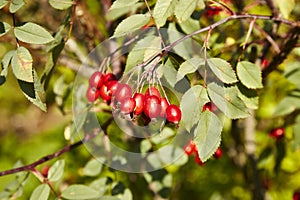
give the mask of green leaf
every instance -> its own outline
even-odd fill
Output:
[[[25,5],[25,4],[24,0],[12,0],[9,7],[9,11],[10,13],[14,13],[19,10],[19,9]]]
[[[103,177],[93,181],[89,186],[90,188],[98,191],[100,197],[101,196],[110,188],[110,182],[111,180],[107,177]]]
[[[170,85],[171,87],[175,87],[176,82],[177,84],[176,78],[177,72],[174,68],[173,66],[172,68],[172,63],[168,62],[166,64],[162,65],[160,65],[157,69],[158,73],[160,73],[166,80]]]
[[[43,88],[41,85],[40,80],[37,75],[36,71],[33,71],[34,81],[33,83],[26,82],[21,80],[18,80],[19,85],[25,97],[35,105],[45,112],[47,111],[46,104],[42,102],[41,97],[40,99],[40,94],[43,95],[45,93]]]
[[[263,87],[262,82],[261,70],[260,70],[259,66],[247,61],[242,61],[237,64],[237,74],[240,80],[243,84],[244,85],[250,89],[254,89],[261,88]]]
[[[154,55],[160,52],[161,52],[161,39],[159,37],[155,37],[147,46],[144,47],[146,47],[143,58],[144,57],[143,61],[147,61],[149,59]]]
[[[42,184],[40,185],[34,189],[34,190],[30,197],[30,200],[47,200],[49,196],[50,192],[50,187],[46,184]]]
[[[54,8],[60,10],[65,10],[69,8],[74,4],[73,0],[49,0],[49,4]]]
[[[115,0],[110,8],[109,8],[107,16],[106,16],[108,20],[114,20],[125,14],[135,10],[142,5],[143,5],[142,3],[138,3],[137,4],[138,0],[116,0],[116,2]]]
[[[1,64],[0,82],[0,86],[1,85],[6,81],[6,77],[8,72],[8,68],[12,58],[15,52],[16,51],[12,50],[8,52],[7,52],[2,59]]]
[[[111,196],[104,196],[100,198],[98,199],[100,200],[121,200],[117,197]]]
[[[165,25],[167,18],[173,15],[174,10],[177,2],[177,0],[158,0],[155,5],[153,12],[153,16],[155,20],[155,21],[159,27],[161,27]]]
[[[176,18],[178,19],[179,23],[181,23],[185,21],[191,16],[195,9],[197,5],[197,1],[195,0],[179,0],[179,1],[176,6],[175,11]]]
[[[48,177],[46,177],[50,180],[48,181],[54,182],[60,180],[62,177],[64,172],[64,168],[65,162],[64,160],[59,160],[55,162],[50,168],[48,173]]]
[[[240,83],[237,84],[238,90],[238,95],[243,101],[248,108],[253,109],[258,109],[259,102],[259,98],[257,92],[254,90],[249,89],[245,87],[245,86]]]
[[[26,48],[21,46],[14,52],[11,63],[14,75],[15,75],[17,79],[27,82],[33,82],[33,73],[32,64],[33,60],[30,53]]]
[[[214,113],[209,111],[204,111],[206,112],[201,113],[198,125],[197,126],[194,131],[195,136],[193,141],[194,141],[196,145],[198,150],[198,154],[202,162],[204,162],[211,157],[219,146],[221,141],[222,124],[219,119]]]
[[[287,64],[284,71],[284,75],[287,79],[289,81],[293,83],[298,88],[300,88],[300,78],[299,80],[300,74],[300,62],[295,62]]]
[[[295,0],[284,0],[286,1],[278,0],[274,0],[275,4],[278,6],[280,11],[284,18],[289,18],[289,16],[292,11],[295,7]]]
[[[10,31],[11,27],[8,23],[4,22],[0,22],[0,37],[4,35]]]
[[[147,48],[151,42],[157,38],[157,37],[153,35],[150,35],[138,41],[129,53],[127,59],[126,63],[125,72],[123,73],[127,73],[128,72],[137,65],[143,62],[144,58],[144,55]]]
[[[204,9],[205,7],[205,5],[204,0],[197,0],[197,7],[200,9]]]
[[[10,1],[8,0],[0,0],[0,9],[1,9],[7,5]]]
[[[228,88],[222,87],[218,85],[215,83],[209,83],[207,89],[208,87],[208,93],[210,98],[217,107],[228,117],[232,119],[243,118],[249,117],[249,113],[247,108],[243,101],[239,98],[237,88],[233,87]]]
[[[294,139],[292,143],[293,144],[293,148],[295,151],[299,149],[300,149],[300,133],[299,135],[300,131],[300,115],[298,115],[295,120],[296,123],[294,124],[293,129],[293,133]]]
[[[149,14],[134,14],[136,15],[132,15],[125,19],[121,22],[119,24],[116,28],[114,33],[113,37],[118,37],[123,36],[127,34],[131,33],[141,28],[151,20],[149,19],[151,19]]]
[[[238,81],[236,77],[235,73],[230,64],[226,61],[220,58],[211,58],[207,60],[207,63],[210,68],[217,77],[223,82],[229,84],[234,83]]]
[[[200,85],[196,85],[192,87],[182,96],[180,104],[180,108],[182,112],[182,121],[185,127],[189,132],[195,124],[199,121],[202,110],[203,105],[208,102],[210,101],[208,97],[206,89],[202,86]]]
[[[105,158],[96,158],[98,159],[93,159],[88,162],[83,169],[83,174],[87,176],[97,176],[102,170],[103,165],[102,163],[104,162]],[[102,160],[99,160],[100,159]]]
[[[185,40],[178,44],[173,48],[174,52],[178,54],[178,55],[186,60],[190,59],[195,54],[194,49],[193,43],[191,38],[189,38]],[[175,23],[170,23],[169,26],[168,30],[167,30],[170,42],[171,43],[172,43],[183,37],[184,35],[179,32],[178,31],[176,27]]]
[[[45,44],[50,42],[54,40],[54,39],[50,33],[45,29],[41,26],[31,22],[27,22],[21,26],[18,26],[14,28],[14,33],[15,35],[20,41],[33,44]]]
[[[187,60],[181,64],[178,70],[176,78],[178,82],[180,80],[187,74],[195,72],[200,66],[205,64],[203,59],[199,57],[194,57],[188,60]]]
[[[99,192],[87,186],[83,185],[72,185],[70,186],[62,192],[61,196],[66,199],[73,200],[78,200],[91,199],[98,198],[100,197]]]
[[[184,33],[188,34],[200,29],[200,26],[199,21],[194,19],[190,17],[191,18],[189,18],[183,22],[179,24],[182,29],[184,32]],[[198,36],[193,36],[200,39],[202,37]]]
[[[300,96],[298,96],[299,94],[297,95],[290,95],[283,98],[276,107],[274,112],[273,115],[276,116],[282,116],[287,115],[293,112],[297,109],[300,109]]]

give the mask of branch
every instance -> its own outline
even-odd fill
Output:
[[[86,134],[86,136],[81,140],[73,144],[68,145],[54,153],[43,157],[36,161],[30,164],[20,167],[0,172],[0,177],[3,176],[17,173],[23,171],[30,171],[34,169],[35,167],[48,161],[58,157],[63,154],[72,150],[78,147],[92,139],[98,135],[101,131],[101,130],[99,127],[97,130],[96,128],[92,134]],[[103,123],[102,130],[106,130],[109,124],[112,122],[113,118],[112,116],[111,118],[107,120],[105,124],[104,125]]]

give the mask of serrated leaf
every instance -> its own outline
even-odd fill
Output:
[[[287,115],[293,112],[297,109],[300,109],[300,96],[296,96],[290,95],[292,96],[287,96],[282,99],[276,107],[274,112],[273,115],[276,116],[282,116]]]
[[[0,82],[0,86],[1,85],[6,81],[6,77],[8,72],[8,68],[12,58],[15,52],[16,51],[12,50],[8,52],[7,52],[2,59],[1,64]]]
[[[61,196],[66,199],[73,200],[78,200],[91,199],[98,198],[100,197],[99,192],[89,187],[84,185],[79,185],[79,184],[77,185],[72,185],[70,186],[62,192]]]
[[[176,6],[175,11],[176,18],[178,19],[179,23],[181,23],[187,20],[191,15],[194,11],[197,5],[197,1],[195,0],[179,0],[179,1]]]
[[[193,141],[194,141],[196,145],[198,150],[198,154],[202,162],[204,162],[211,157],[219,146],[221,141],[222,124],[219,119],[214,113],[209,111],[204,111],[206,112],[201,113],[198,125],[197,126],[194,131],[195,136]]]
[[[19,80],[18,81],[20,87],[25,97],[35,105],[45,112],[47,111],[47,108],[45,103],[43,103],[40,97],[40,93],[42,95],[45,93],[43,88],[41,85],[40,80],[37,75],[36,71],[33,71],[34,81],[33,83],[26,82]]]
[[[280,11],[284,18],[289,18],[289,16],[292,11],[295,7],[295,0],[284,0],[286,1],[278,0],[274,0],[275,4],[278,6]]]
[[[34,190],[30,197],[30,200],[47,200],[49,196],[50,192],[50,187],[46,184],[42,184],[40,185],[34,189]]]
[[[49,4],[54,8],[60,10],[65,10],[69,8],[74,4],[73,0],[49,0]]]
[[[236,77],[235,73],[230,64],[226,61],[220,58],[209,58],[207,61],[207,63],[210,68],[217,77],[223,82],[229,84],[234,83],[238,81]]]
[[[93,159],[88,162],[83,169],[83,174],[87,176],[95,176],[99,174],[101,172],[103,165],[104,158],[97,158],[99,159]],[[102,162],[99,160],[100,159],[102,160]]]
[[[242,61],[237,64],[237,73],[238,77],[242,83],[244,85],[250,89],[256,89],[261,88],[263,87],[262,82],[261,70],[260,70],[259,66],[247,61]]]
[[[238,95],[243,101],[248,108],[253,109],[257,109],[259,104],[259,97],[256,91],[247,88],[243,85],[239,83],[237,84],[238,94]]]
[[[131,12],[129,11],[133,11],[142,5],[141,3],[136,3],[139,1],[137,0],[116,0],[116,2],[115,0],[110,8],[109,7],[108,13],[106,17],[110,20],[114,20],[125,14]]]
[[[46,29],[39,25],[31,22],[27,22],[21,26],[18,26],[14,28],[14,33],[15,35],[20,41],[32,44],[45,44],[50,42],[54,40],[54,39],[52,36]]]
[[[172,52],[174,52],[186,60],[190,59],[195,53],[193,47],[193,43],[190,37],[187,39],[178,44],[174,47]],[[178,31],[176,27],[175,23],[170,23],[167,32],[169,37],[170,43],[172,43],[183,37],[184,35],[179,32]]]
[[[24,0],[12,0],[9,7],[9,11],[10,13],[14,13],[19,10],[19,9],[25,5],[25,4]]]
[[[0,37],[4,35],[8,32],[9,32],[11,28],[10,24],[9,24],[5,22],[0,22]]]
[[[161,27],[165,25],[167,18],[171,16],[173,14],[177,1],[178,0],[158,0],[155,5],[153,12],[153,16],[155,20],[155,21],[159,27]]]
[[[186,75],[190,73],[192,73],[196,71],[200,66],[205,64],[203,59],[199,57],[194,57],[188,60],[187,60],[181,64],[178,70],[176,78],[177,81],[181,80]]]
[[[207,87],[209,96],[213,103],[228,117],[232,119],[244,118],[249,117],[249,113],[247,108],[243,101],[238,97],[238,92],[236,88],[234,87],[227,88],[223,87],[220,86],[215,83],[209,83]]]
[[[61,179],[63,175],[65,162],[64,160],[59,160],[57,161],[50,167],[47,178],[49,179],[49,181],[53,182],[57,181]]]
[[[13,72],[17,79],[30,83],[33,82],[33,71],[32,64],[33,60],[29,51],[24,47],[20,46],[14,53],[11,62]]]
[[[7,5],[10,1],[8,0],[0,0],[0,9],[1,9]]]
[[[149,59],[154,55],[161,51],[161,39],[159,37],[155,37],[147,46],[144,47],[146,47],[143,58],[144,57],[143,61],[147,61]]]
[[[126,63],[125,72],[123,73],[126,73],[136,66],[137,65],[143,62],[145,52],[149,44],[151,44],[151,41],[155,40],[156,36],[152,35],[150,35],[138,41],[129,53],[127,59]]]
[[[207,90],[202,86],[201,85],[197,85],[192,87],[182,96],[180,104],[180,108],[182,112],[182,121],[185,127],[189,132],[195,124],[199,121],[202,110],[203,105],[208,102],[210,101],[207,94]]]
[[[141,28],[150,21],[151,18],[149,14],[134,14],[136,15],[132,15],[125,19],[116,27],[113,37],[118,37],[123,36],[127,34],[131,33]]]

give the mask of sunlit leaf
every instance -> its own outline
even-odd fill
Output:
[[[289,81],[293,83],[298,88],[300,88],[300,62],[295,62],[287,64],[284,70],[284,75],[287,79]]]
[[[142,3],[138,3],[138,0],[116,0],[116,2],[115,0],[110,8],[109,7],[108,14],[105,16],[110,20],[114,20],[125,14],[135,10],[142,5],[143,5]]]
[[[177,75],[177,81],[181,80],[187,74],[195,72],[200,66],[205,64],[203,59],[199,57],[194,57],[188,60],[187,60],[181,64],[178,70]]]
[[[55,162],[50,168],[48,174],[48,179],[53,182],[60,180],[62,178],[64,170],[65,162],[64,160],[59,160]]]
[[[8,68],[12,58],[15,52],[16,51],[12,50],[6,53],[2,59],[1,64],[0,82],[0,86],[1,85],[6,81],[6,77],[8,72]]]
[[[295,123],[293,127],[293,134],[294,138],[292,139],[294,139],[292,143],[293,145],[293,149],[295,150],[299,150],[300,148],[300,115],[298,115],[295,120]]]
[[[9,32],[11,28],[10,24],[9,24],[5,22],[0,22],[0,37],[4,35],[8,32]]]
[[[49,196],[50,192],[50,187],[46,184],[42,184],[40,185],[34,189],[34,190],[30,197],[30,200],[47,200]]]
[[[11,61],[11,65],[13,70],[13,72],[17,79],[30,83],[33,82],[33,71],[32,64],[33,60],[31,55],[29,51],[24,47],[20,46],[14,53]]]
[[[103,166],[102,162],[99,160],[100,158],[96,158],[98,159],[93,159],[88,162],[83,169],[83,174],[87,176],[94,176],[98,175],[101,171]],[[101,158],[101,160],[104,161],[104,158]]]
[[[173,14],[177,1],[175,0],[158,0],[155,5],[153,13],[153,18],[154,16],[155,21],[159,27],[161,27],[165,25],[167,18],[171,16]]]
[[[228,84],[237,82],[238,81],[236,77],[235,73],[230,64],[226,61],[220,58],[211,58],[207,60],[207,63],[210,68],[217,77],[223,82]]]
[[[0,0],[0,9],[1,9],[7,5],[10,1],[8,0]]]
[[[195,129],[194,134],[195,136],[193,141],[194,141],[196,145],[198,150],[198,154],[202,162],[204,162],[211,157],[219,146],[221,141],[221,138],[222,124],[219,119],[213,112],[209,111],[204,111],[206,112],[201,113],[198,125]]]
[[[262,82],[262,77],[260,67],[250,62],[246,61],[241,61],[243,62],[239,62],[237,66],[237,74],[241,82],[247,87],[251,89],[256,89],[261,88],[263,87]]]
[[[61,196],[65,199],[72,200],[78,200],[91,199],[98,198],[101,196],[98,191],[95,190],[87,186],[83,185],[72,185],[70,186],[62,192]]]
[[[248,109],[243,101],[239,98],[237,88],[233,87],[228,88],[222,87],[218,85],[215,83],[211,83],[207,85],[208,91],[208,93],[210,98],[217,107],[228,117],[232,119],[242,118],[249,117],[249,114]]]
[[[69,8],[74,4],[73,0],[49,0],[49,4],[54,8],[60,10],[64,10]]]
[[[237,84],[238,94],[238,95],[243,101],[247,107],[253,109],[257,109],[259,105],[259,97],[256,91],[247,88],[243,85],[239,83]]]
[[[300,94],[295,93],[293,94],[295,95],[291,94],[283,98],[276,107],[274,112],[273,115],[276,116],[282,116],[287,115],[293,112],[297,109],[300,109]]]
[[[189,132],[195,124],[199,121],[202,110],[203,105],[208,102],[210,101],[207,94],[207,90],[203,87],[201,85],[197,85],[192,87],[182,96],[180,104],[180,108],[182,112],[182,121],[185,127]]]
[[[284,0],[286,1],[278,0],[274,0],[275,4],[278,6],[280,11],[284,18],[289,18],[289,16],[292,11],[295,7],[295,0]]]
[[[45,44],[50,42],[54,39],[52,36],[46,29],[39,25],[31,22],[28,22],[20,26],[15,27],[14,29],[14,33],[17,38],[18,39],[23,42],[34,44]]]
[[[195,0],[178,0],[180,1],[176,4],[175,13],[177,20],[178,18],[179,23],[186,21],[191,15],[194,11],[197,5],[197,1]]]
[[[136,15],[132,15],[125,19],[121,22],[119,24],[116,28],[114,33],[113,37],[119,37],[133,32],[141,28],[151,20],[149,19],[151,19],[149,14],[134,14]]]
[[[25,5],[25,4],[24,0],[12,0],[10,3],[9,9],[10,13],[14,13],[19,10],[19,9]]]

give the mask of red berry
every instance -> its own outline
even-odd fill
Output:
[[[120,108],[121,112],[125,114],[129,114],[133,112],[136,105],[136,103],[134,99],[130,97],[128,98],[127,98],[121,101],[120,104],[121,102]]]
[[[134,114],[136,115],[140,115],[143,111],[144,107],[145,97],[143,94],[139,93],[135,93],[133,97],[133,98],[135,101],[136,105],[134,110]]]
[[[284,128],[274,128],[276,129],[272,129],[269,134],[270,137],[273,137],[277,139],[278,140],[283,138],[285,133]]]
[[[127,84],[122,84],[120,83],[117,88],[114,94],[113,95],[117,100],[119,102],[126,98],[131,97],[132,93],[132,91],[131,87]]]
[[[215,152],[213,156],[217,159],[221,158],[222,156],[222,149],[219,147]]]
[[[103,84],[107,84],[111,81],[112,81],[116,80],[116,76],[114,74],[110,73],[106,74],[105,74],[103,78]]]
[[[106,84],[108,93],[111,97],[116,91],[119,83],[119,82],[115,80],[111,80],[113,81],[110,81]]]
[[[212,111],[212,106],[211,102],[209,102],[205,104],[202,108],[202,112],[207,111],[205,110]]]
[[[48,172],[50,168],[50,166],[48,165],[44,165],[46,166],[43,166],[41,170],[41,174],[45,177],[49,176],[48,175]]]
[[[171,104],[166,110],[166,119],[170,122],[176,124],[178,124],[181,119],[181,111],[178,107],[178,106]]]
[[[103,84],[100,89],[99,91],[100,93],[100,97],[105,101],[110,101],[111,99],[111,95],[109,94],[108,87],[107,86]]]
[[[197,152],[197,148],[195,143],[194,143],[191,139],[184,148],[185,153],[189,156],[192,155],[192,154]]]
[[[294,192],[293,196],[293,200],[300,200],[300,191],[295,191],[297,192]]]
[[[204,164],[201,160],[199,156],[198,151],[197,151],[195,155],[195,162],[200,166],[204,165]]]
[[[144,110],[143,110],[145,115],[152,119],[153,118],[155,118],[159,116],[161,111],[160,99],[156,96],[152,95],[148,96],[146,96],[144,106]]]
[[[146,98],[148,96],[152,96],[150,95],[154,96],[152,95],[159,97],[157,98],[161,98],[160,92],[159,91],[156,87],[152,86],[150,87],[146,90],[145,94]]]
[[[165,117],[166,113],[166,110],[169,105],[170,105],[167,99],[165,98],[161,98],[160,100],[161,108],[160,117]]]
[[[261,62],[261,64],[262,68],[266,68],[267,67],[269,63],[268,59],[263,59]]]
[[[206,13],[205,14],[209,17],[213,17],[211,16],[217,15],[222,11],[222,7],[216,6],[208,6],[206,10]]]
[[[94,87],[89,87],[86,92],[86,96],[89,102],[91,103],[97,100],[99,96],[100,95],[99,90],[98,90]]]
[[[101,72],[97,71],[95,72],[91,75],[91,76],[89,80],[89,87],[94,87],[98,89],[100,88],[103,83],[103,76]]]

